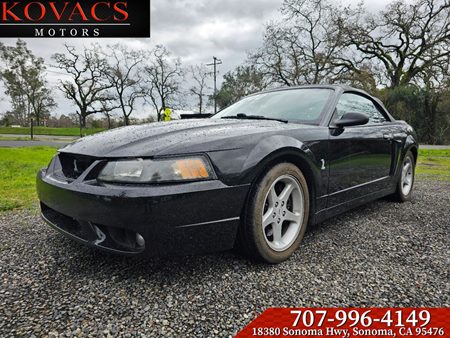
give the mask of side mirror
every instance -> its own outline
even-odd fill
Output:
[[[334,127],[341,128],[349,126],[365,125],[369,122],[369,118],[366,114],[353,112],[348,112],[350,113],[345,113],[341,118],[333,122],[332,125]]]

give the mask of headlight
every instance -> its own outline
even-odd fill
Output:
[[[98,176],[99,180],[105,182],[130,183],[163,183],[185,181],[205,180],[214,178],[214,173],[208,161],[202,157],[191,157],[187,158],[164,159],[156,160],[139,159],[131,160],[123,160],[108,162]]]

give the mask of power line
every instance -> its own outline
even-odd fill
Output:
[[[208,66],[213,66],[214,68],[214,112],[216,115],[217,111],[217,99],[216,101],[217,95],[217,66],[221,64],[222,64],[222,60],[218,59],[217,57],[213,56],[213,63],[205,65]]]

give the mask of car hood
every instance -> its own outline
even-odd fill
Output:
[[[278,121],[252,120],[199,119],[197,120],[185,120],[138,125],[119,128],[82,138],[68,145],[59,151],[64,152],[99,157],[133,157],[137,156],[148,157],[162,155],[193,153],[231,149],[236,149],[258,140],[269,132],[277,132],[282,130],[301,127],[297,124],[286,124]]]

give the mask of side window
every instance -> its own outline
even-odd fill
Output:
[[[352,112],[365,113],[369,118],[369,124],[373,124],[385,122],[386,118],[382,115],[372,101],[362,96],[356,94],[350,93],[344,93],[339,100],[337,107],[337,118],[341,118],[345,113]]]

